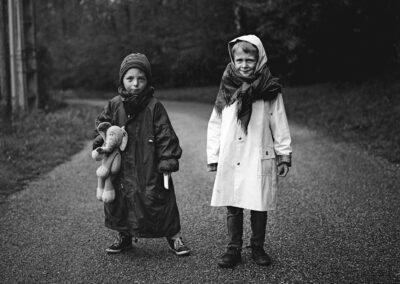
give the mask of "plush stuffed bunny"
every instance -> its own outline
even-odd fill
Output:
[[[104,142],[103,146],[97,148],[92,151],[92,158],[97,161],[102,161],[101,166],[97,169],[96,174],[98,178],[98,183],[96,196],[99,201],[108,202],[112,202],[115,198],[115,190],[113,186],[112,181],[116,173],[120,170],[121,162],[121,156],[120,151],[124,151],[127,145],[128,137],[127,133],[124,129],[117,126],[113,126],[107,122],[103,122],[98,125],[97,130],[102,137]]]

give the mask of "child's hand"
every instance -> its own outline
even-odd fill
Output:
[[[289,168],[287,164],[285,163],[281,163],[283,164],[278,165],[278,176],[285,177],[287,174],[289,170]]]
[[[93,150],[97,148],[102,146],[104,142],[102,137],[99,134],[94,140],[92,146],[92,148]]]

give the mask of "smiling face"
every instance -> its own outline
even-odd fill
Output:
[[[241,47],[237,47],[239,48],[233,50],[233,54],[234,64],[235,67],[241,75],[245,77],[249,77],[254,74],[256,67],[257,63],[257,59],[256,55],[252,52],[245,52]]]
[[[137,68],[130,68],[125,74],[122,81],[125,89],[131,94],[137,95],[139,94],[146,88],[147,84],[147,80],[146,76],[144,72]]]

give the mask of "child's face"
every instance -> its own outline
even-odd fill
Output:
[[[250,53],[245,53],[242,48],[238,48],[234,53],[233,55],[234,59],[234,65],[235,67],[241,75],[245,77],[249,77],[254,74],[257,62],[257,59],[255,55]]]
[[[123,78],[123,84],[125,89],[131,94],[139,94],[146,88],[147,84],[147,80],[146,76],[144,72],[137,68],[130,68],[125,74]]]

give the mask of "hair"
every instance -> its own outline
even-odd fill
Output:
[[[232,53],[233,59],[235,53],[239,48],[243,50],[244,53],[248,53],[254,55],[255,55],[256,58],[258,58],[258,51],[257,47],[250,43],[246,41],[237,41],[232,47],[231,51]]]

